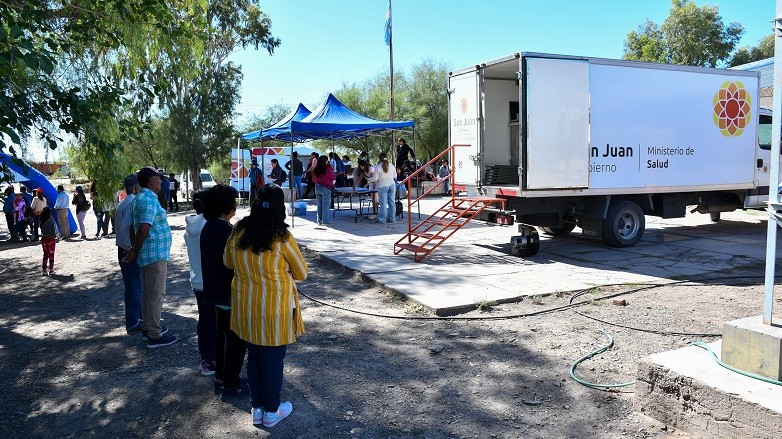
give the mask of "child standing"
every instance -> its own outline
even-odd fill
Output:
[[[56,228],[53,216],[52,215],[52,210],[48,207],[44,207],[40,214],[41,228],[41,243],[43,251],[42,270],[44,275],[54,275],[54,257],[56,241]],[[48,262],[48,272],[47,269],[47,260]]]

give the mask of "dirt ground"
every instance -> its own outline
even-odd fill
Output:
[[[271,430],[251,425],[249,399],[223,403],[212,392],[212,379],[198,375],[195,335],[197,312],[189,281],[183,239],[183,213],[170,216],[175,239],[162,318],[181,342],[166,348],[148,350],[139,335],[128,336],[124,330],[122,286],[113,239],[58,242],[55,277],[40,276],[40,245],[0,243],[0,371],[8,383],[0,398],[5,414],[0,417],[0,431],[19,437],[135,437],[139,438],[244,437],[304,438],[668,438],[689,437],[633,412],[633,386],[607,392],[584,387],[569,378],[569,368],[580,357],[605,343],[607,332],[616,340],[613,348],[579,365],[578,375],[599,384],[632,381],[639,357],[715,337],[702,335],[660,335],[601,323],[589,317],[650,330],[697,334],[719,334],[724,321],[761,313],[762,267],[737,273],[721,273],[699,281],[642,290],[638,285],[616,286],[575,295],[571,293],[531,298],[515,304],[489,305],[454,319],[433,319],[423,308],[314,253],[305,252],[311,269],[309,279],[299,286],[304,296],[301,301],[308,332],[287,351],[283,397],[293,402],[293,414]],[[573,300],[582,305],[556,310]],[[88,230],[94,230],[94,217],[89,217]],[[360,315],[331,305],[365,312]],[[626,300],[626,306],[615,305],[612,300]]]

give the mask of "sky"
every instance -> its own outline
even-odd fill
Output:
[[[427,58],[455,69],[525,51],[621,59],[626,34],[648,18],[660,24],[666,19],[671,5],[670,0],[450,0],[392,0],[394,70],[408,70]],[[281,39],[281,44],[271,56],[264,50],[247,49],[235,53],[231,59],[242,66],[244,77],[238,123],[254,113],[262,113],[266,107],[279,103],[292,107],[300,102],[313,109],[330,93],[347,84],[359,83],[389,70],[389,50],[384,41],[384,27],[388,4],[388,0],[261,0],[261,8],[271,18],[273,35]],[[771,33],[775,8],[775,0],[696,0],[696,5],[717,5],[725,25],[736,20],[746,29],[738,46],[755,46],[763,36]]]
[[[392,0],[394,67],[396,72],[405,71],[427,59],[455,69],[525,51],[621,59],[625,35],[647,19],[662,23],[669,13],[670,0]],[[241,66],[244,74],[241,100],[236,121],[239,126],[252,114],[262,114],[270,105],[283,104],[292,108],[300,102],[312,110],[330,93],[340,89],[343,84],[357,84],[389,70],[389,51],[383,39],[389,0],[260,0],[261,9],[271,18],[273,35],[282,41],[272,56],[263,49],[248,48],[235,52],[230,59]],[[764,35],[771,33],[776,0],[696,0],[696,4],[716,4],[725,25],[734,21],[740,22],[746,30],[738,46],[755,46]],[[44,160],[43,148],[32,144],[29,152],[38,160]]]

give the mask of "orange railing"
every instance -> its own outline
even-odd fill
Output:
[[[446,181],[446,178],[436,181],[436,183],[422,194],[418,191],[418,197],[412,200],[411,182],[413,178],[424,172],[431,165],[435,163],[445,155],[449,153],[449,161],[448,166],[452,169],[447,178],[450,182],[451,196],[451,204],[453,204],[455,196],[454,183],[454,173],[453,168],[455,161],[455,147],[469,147],[472,145],[464,144],[455,144],[452,145],[424,164],[400,182],[405,185],[407,192],[407,213],[408,231],[412,231],[412,223],[411,214],[413,205],[419,204],[419,216],[420,214],[420,200],[430,193]],[[421,179],[417,178],[418,182],[417,186],[420,190]]]

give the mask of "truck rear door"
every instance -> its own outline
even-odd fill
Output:
[[[449,76],[449,144],[469,145],[469,147],[455,147],[455,158],[452,167],[456,184],[472,186],[478,185],[480,181],[480,157],[481,147],[480,130],[481,112],[480,89],[480,76],[477,69]]]
[[[523,69],[522,121],[527,135],[522,139],[522,177],[520,181],[521,190],[571,189],[589,187],[589,61],[583,60],[525,57]]]

